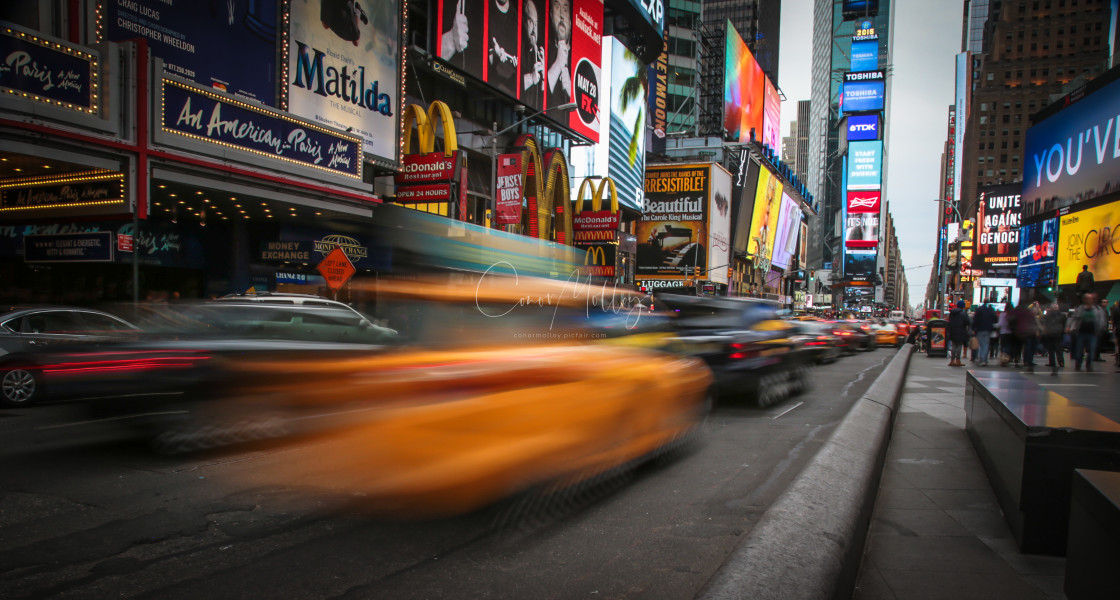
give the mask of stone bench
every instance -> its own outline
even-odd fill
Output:
[[[1120,599],[1120,580],[1114,571],[1120,563],[1120,473],[1077,469],[1073,477],[1064,591],[1069,600]]]
[[[1120,424],[1039,385],[1014,372],[996,371],[969,371],[966,380],[966,428],[1021,552],[1062,556],[1066,553],[1073,473],[1076,468],[1120,472]]]

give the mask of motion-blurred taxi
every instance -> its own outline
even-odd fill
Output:
[[[894,324],[888,323],[876,323],[871,326],[871,332],[877,346],[900,346],[906,338],[898,330]]]
[[[321,453],[321,484],[362,496],[374,509],[417,516],[449,515],[477,509],[512,494],[541,486],[567,486],[648,460],[690,436],[710,408],[711,373],[700,360],[622,344],[598,343],[623,337],[617,329],[643,332],[647,308],[637,308],[633,295],[588,285],[526,278],[464,276],[458,280],[419,278],[379,281],[364,291],[377,294],[377,308],[370,316],[397,333],[398,341],[381,346],[354,345],[349,353],[338,343],[322,354],[307,346],[294,353],[275,340],[276,352],[212,354],[205,362],[204,394],[165,409],[185,411],[189,419],[159,433],[158,442],[169,451],[209,447],[233,436],[240,423],[263,423],[278,433],[314,433],[327,436],[310,450]],[[284,483],[288,473],[261,468],[252,475],[267,483]],[[82,358],[72,358],[74,377],[82,376]],[[603,313],[610,313],[610,334],[601,325]],[[137,348],[131,359],[141,359],[148,350]],[[146,375],[159,378],[158,369]]]

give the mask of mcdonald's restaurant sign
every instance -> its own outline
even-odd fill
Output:
[[[426,111],[414,104],[406,107],[403,122],[402,149],[402,168],[395,176],[397,203],[432,203],[451,202],[455,199],[466,197],[461,192],[465,190],[467,167],[466,155],[458,150],[453,117],[447,104],[438,100],[432,102]],[[437,123],[442,126],[444,139],[443,150],[435,151],[436,127]],[[412,130],[414,123],[417,131],[418,153],[411,153]],[[459,206],[459,216],[465,214],[466,206]]]
[[[617,242],[621,218],[615,183],[610,177],[605,177],[596,185],[593,179],[588,178],[581,182],[573,208],[573,216],[574,242],[579,245],[610,244]],[[610,206],[605,210],[603,206],[603,192],[609,192]],[[585,194],[589,189],[591,193],[590,202],[585,198]]]
[[[580,269],[580,273],[587,276],[606,277],[615,277],[616,245],[599,245],[587,247],[584,265]]]

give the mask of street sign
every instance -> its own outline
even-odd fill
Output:
[[[336,247],[315,267],[322,275],[331,289],[337,291],[353,276],[356,270],[344,251],[340,247]]]

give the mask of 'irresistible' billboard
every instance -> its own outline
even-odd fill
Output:
[[[646,196],[643,205],[643,215],[637,226],[637,277],[654,279],[663,278],[683,279],[699,269],[700,279],[727,284],[727,267],[730,260],[730,209],[731,175],[720,166],[713,164],[683,164],[647,166],[645,177]]]

